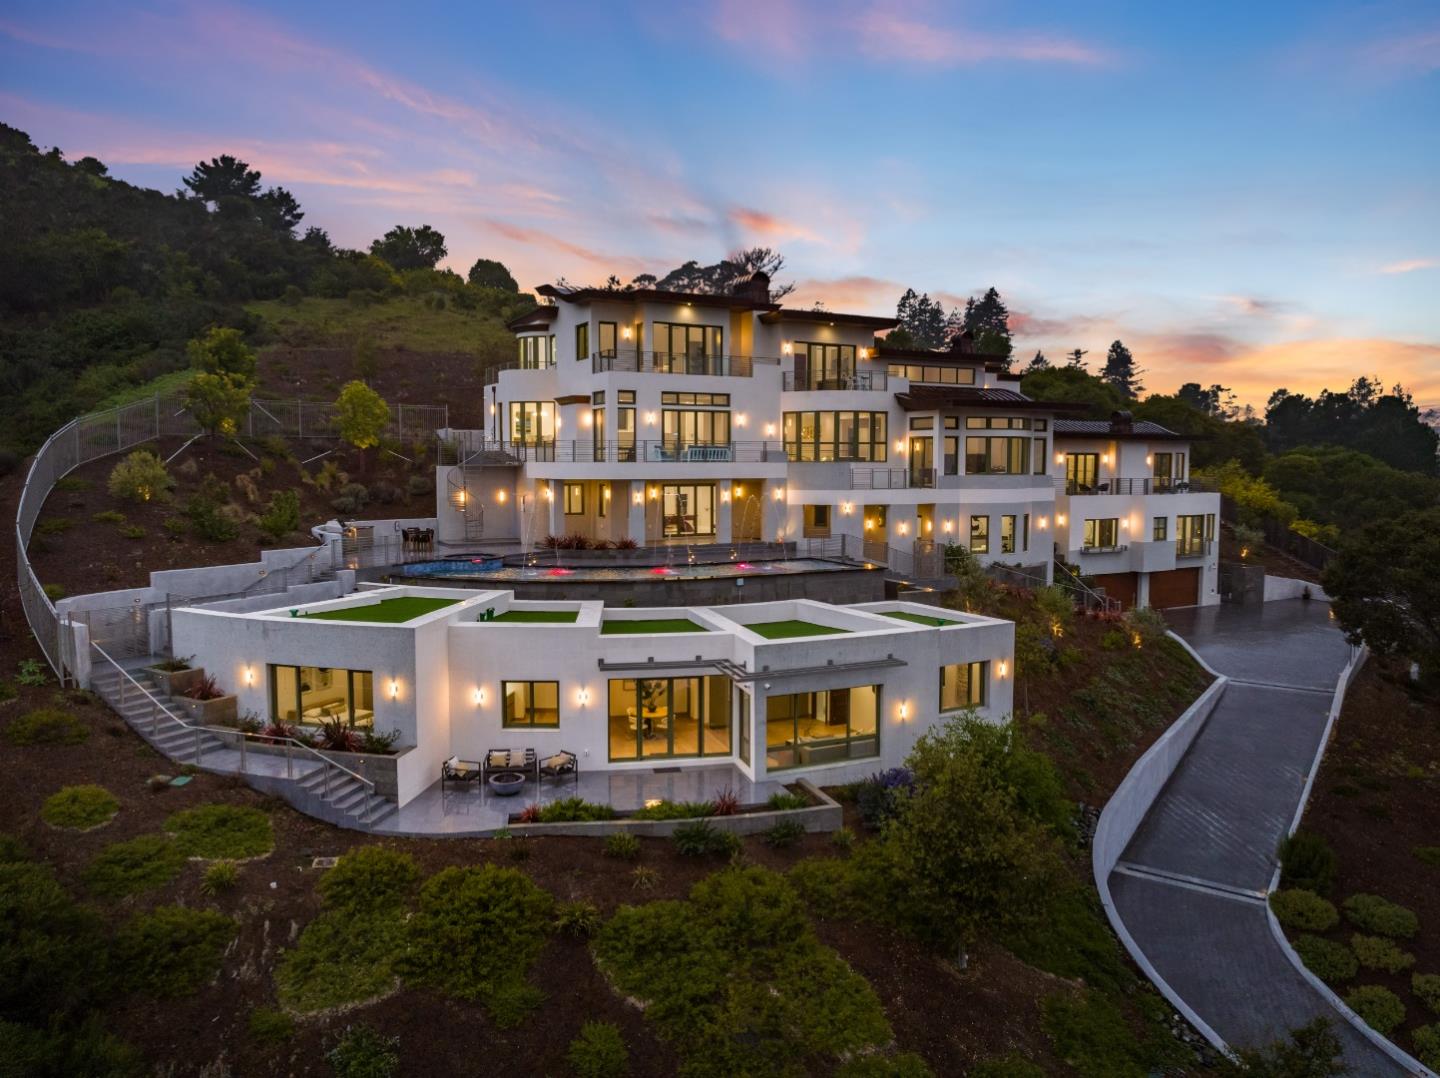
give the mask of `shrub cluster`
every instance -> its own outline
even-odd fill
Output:
[[[875,774],[858,784],[856,791],[856,804],[862,820],[866,827],[877,830],[897,814],[903,800],[914,791],[914,774],[909,768],[897,767]]]
[[[680,824],[675,830],[672,837],[678,852],[685,856],[730,855],[738,851],[741,845],[739,837],[732,832],[720,830],[707,820],[701,819]]]
[[[1343,907],[1346,918],[1361,929],[1383,936],[1410,939],[1418,932],[1418,917],[1410,910],[1373,894],[1355,894],[1344,900]]]
[[[1281,882],[1283,888],[1308,890],[1318,895],[1328,894],[1333,883],[1336,861],[1334,852],[1322,837],[1311,832],[1299,831],[1283,841],[1280,848]]]
[[[89,737],[89,729],[75,716],[56,708],[41,708],[29,712],[12,721],[5,730],[7,738],[14,744],[20,746],[49,745],[72,745],[84,742]]]
[[[389,1078],[399,1069],[400,1057],[398,1052],[399,1038],[383,1036],[368,1025],[349,1026],[326,1056],[337,1078]]]
[[[1294,948],[1307,968],[1327,983],[1333,983],[1353,978],[1358,971],[1359,964],[1355,953],[1344,945],[1310,934],[1302,934],[1294,942]]]
[[[135,502],[167,501],[174,484],[162,460],[155,454],[147,450],[136,450],[121,460],[112,470],[108,479],[107,488],[111,496]]]
[[[1403,951],[1390,940],[1381,937],[1356,934],[1351,936],[1351,947],[1360,964],[1368,969],[1377,969],[1392,973],[1397,973],[1414,966],[1415,960],[1413,955]]]
[[[119,803],[110,792],[98,785],[78,785],[65,787],[47,799],[42,806],[41,814],[43,819],[52,826],[65,829],[87,830],[109,822],[119,810]]]
[[[1436,1014],[1440,1014],[1440,974],[1429,974],[1415,973],[1410,980],[1413,992],[1430,1011]]]
[[[566,1058],[577,1078],[620,1078],[629,1072],[628,1050],[618,1027],[611,1023],[590,1021],[583,1024],[580,1031],[568,1048]]]
[[[176,876],[184,866],[185,856],[168,836],[149,834],[105,847],[89,864],[82,875],[86,888],[94,895],[105,898],[119,898],[164,885]]]
[[[622,860],[634,860],[639,857],[641,850],[641,844],[638,837],[628,832],[615,832],[605,837],[603,851],[606,856]]]
[[[274,846],[273,830],[269,816],[259,809],[215,803],[176,813],[167,819],[164,828],[174,836],[176,845],[183,855],[208,860],[226,859],[238,860],[259,856],[270,852]]]
[[[194,991],[216,975],[224,949],[238,930],[234,921],[218,913],[175,906],[162,906],[135,918],[121,930],[116,941],[116,957],[124,979],[131,987],[161,998],[175,998]]]
[[[1278,890],[1270,896],[1271,907],[1278,921],[1286,928],[1308,932],[1325,932],[1338,924],[1339,914],[1331,903],[1306,889]]]
[[[1389,989],[1376,985],[1363,985],[1354,989],[1344,997],[1345,1003],[1364,1021],[1382,1035],[1387,1035],[1405,1020],[1405,1008],[1400,999]]]

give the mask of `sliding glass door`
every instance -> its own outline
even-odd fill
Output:
[[[660,758],[729,755],[731,751],[730,722],[730,681],[717,675],[675,678],[611,679],[608,692],[609,758],[616,761]]]
[[[878,723],[880,690],[878,684],[837,690],[770,695],[766,700],[765,740],[768,771],[871,757],[879,755]]]
[[[715,491],[714,484],[661,484],[661,498],[663,521],[662,535],[667,538],[682,538],[714,536],[716,532],[715,517]]]

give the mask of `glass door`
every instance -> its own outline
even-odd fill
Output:
[[[1098,453],[1072,453],[1066,455],[1066,485],[1068,494],[1087,493],[1094,489],[1098,480],[1099,462]]]
[[[662,484],[661,491],[663,524],[662,535],[667,538],[683,538],[715,535],[714,484]]]
[[[933,437],[911,437],[909,459],[909,486],[914,487],[934,487],[933,452]]]

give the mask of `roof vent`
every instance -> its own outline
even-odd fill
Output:
[[[1110,420],[1111,433],[1122,434],[1133,433],[1133,417],[1131,411],[1113,411]]]
[[[763,271],[757,270],[747,279],[734,285],[732,289],[732,294],[738,297],[746,298],[760,304],[767,304],[771,303],[770,294],[770,276]]]

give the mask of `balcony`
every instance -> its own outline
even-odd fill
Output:
[[[1205,557],[1211,552],[1213,545],[1213,540],[1192,539],[1177,539],[1175,546],[1175,555],[1177,559],[1198,558]]]
[[[888,382],[887,375],[885,371],[852,371],[823,377],[819,372],[806,373],[786,371],[783,378],[783,390],[788,392],[797,391],[859,391],[886,390]]]
[[[1092,484],[1085,484],[1075,480],[1055,477],[1056,492],[1071,496],[1098,495],[1139,495],[1213,492],[1215,488],[1204,480],[1159,478],[1113,478],[1100,480]]]
[[[652,352],[633,350],[618,350],[614,352],[592,353],[592,373],[624,372],[659,374],[737,377],[751,377],[756,357],[737,355],[710,355],[691,353]]]
[[[932,468],[894,467],[856,465],[851,468],[851,488],[858,489],[927,489],[936,487],[936,470]]]
[[[525,443],[493,440],[474,437],[477,432],[457,432],[471,437],[453,437],[442,445],[441,463],[482,465],[499,462],[515,464],[527,462],[590,463],[747,463],[784,462],[788,459],[779,441],[735,441],[724,443],[687,443],[673,440],[597,441],[590,439],[556,440]]]
[[[1085,545],[1080,548],[1081,555],[1096,555],[1122,553],[1128,550],[1128,544],[1111,544],[1109,545]]]

